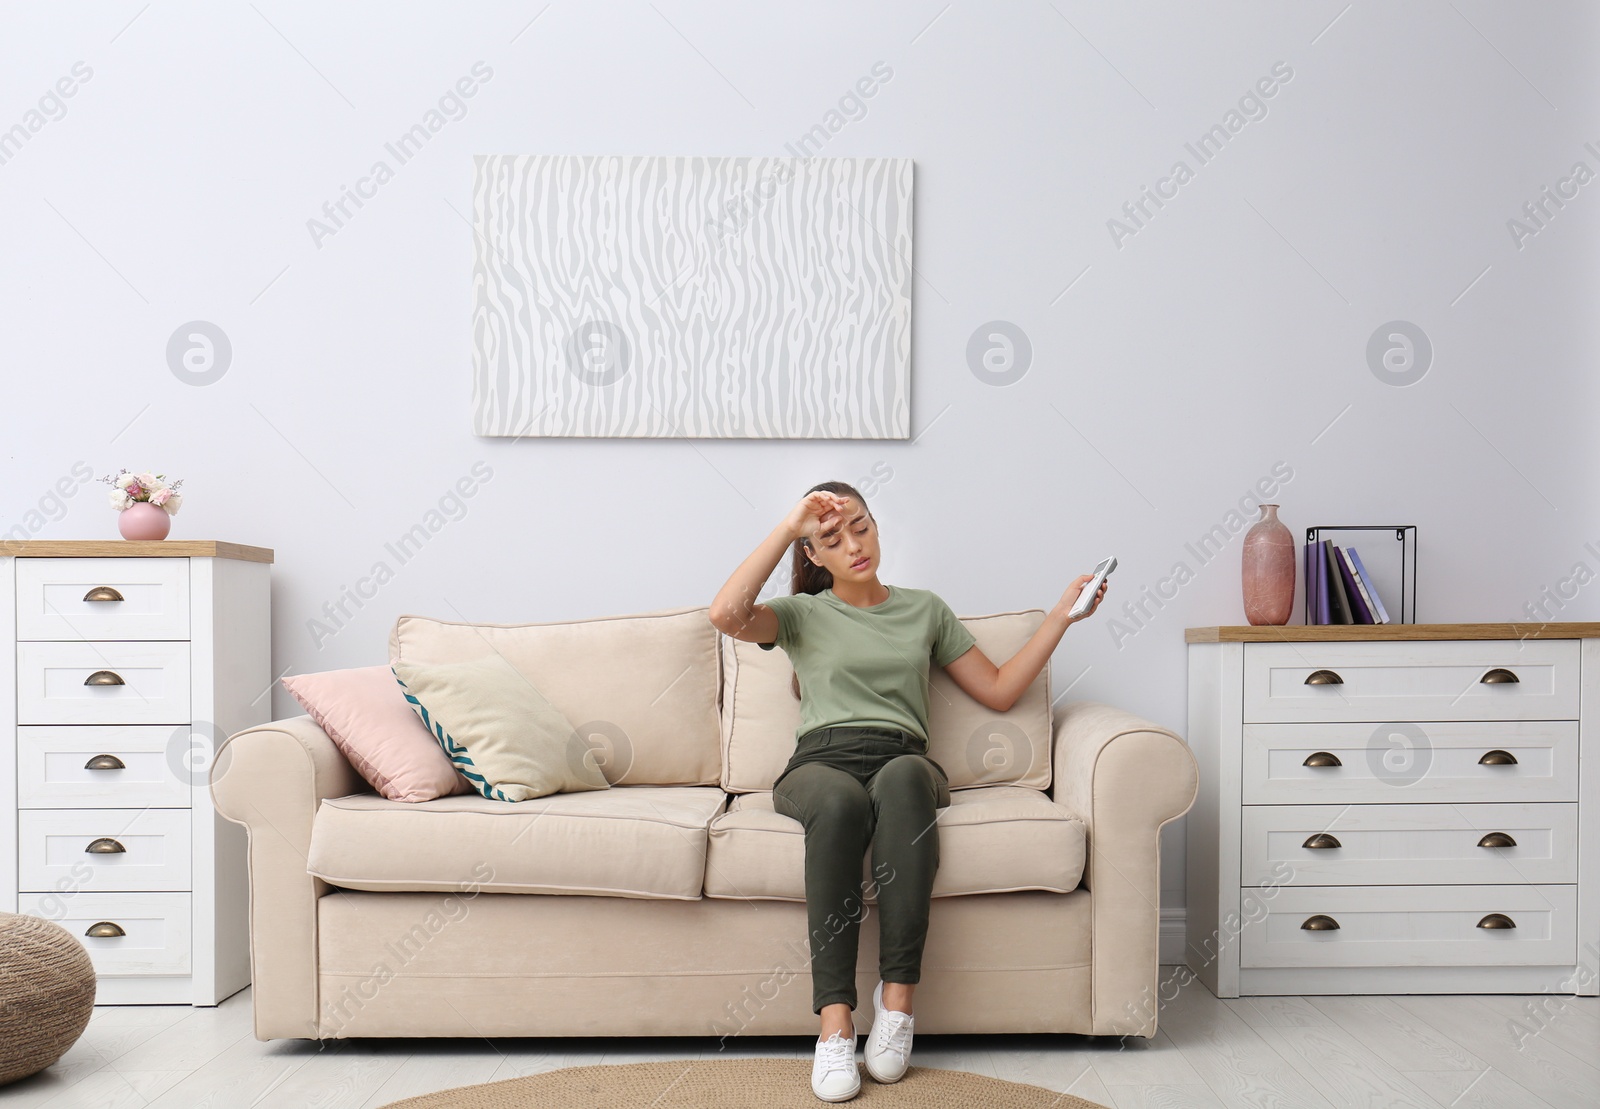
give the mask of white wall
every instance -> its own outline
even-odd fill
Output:
[[[79,477],[149,467],[187,478],[173,534],[274,547],[275,670],[295,673],[379,663],[395,614],[530,622],[702,604],[810,484],[828,478],[862,482],[883,528],[885,580],[937,589],[962,614],[1053,604],[1070,579],[1112,551],[1121,559],[1108,610],[1070,631],[1053,658],[1057,690],[1122,704],[1180,732],[1185,727],[1184,628],[1242,621],[1237,534],[1204,565],[1186,549],[1281,463],[1293,476],[1275,493],[1290,528],[1362,521],[1420,526],[1420,620],[1519,620],[1544,589],[1600,564],[1593,437],[1598,184],[1588,184],[1520,242],[1507,223],[1580,163],[1600,172],[1593,7],[1581,3],[1189,4],[909,3],[362,6],[264,0],[255,4],[8,5],[0,17],[0,128],[41,123],[0,165],[0,313],[7,349],[0,534],[45,538],[115,537],[104,487]],[[482,440],[470,434],[470,156],[486,152],[781,155],[881,62],[893,72],[860,107],[839,114],[821,154],[915,158],[914,442]],[[1392,319],[1419,325],[1436,351],[1424,378],[1402,389],[1368,367],[1368,336]],[[193,320],[213,322],[232,342],[232,364],[213,385],[183,383],[167,366],[168,337]],[[1034,354],[1021,381],[999,388],[968,367],[968,338],[994,319],[1020,327]],[[415,158],[401,165],[384,149],[482,62],[493,72]],[[1205,165],[1186,149],[1278,66],[1274,94]],[[1136,234],[1115,236],[1107,221],[1184,159],[1194,175]],[[387,548],[464,479],[473,492],[404,563]],[[327,235],[308,225],[382,159],[395,174]],[[1193,577],[1119,636],[1110,618],[1182,560]],[[394,575],[344,616],[323,613],[381,563]],[[1167,907],[1182,905],[1182,822],[1166,839]],[[1588,573],[1558,612],[1559,619],[1600,617]],[[91,71],[59,105],[40,99],[80,64]],[[274,715],[300,711],[280,688]]]

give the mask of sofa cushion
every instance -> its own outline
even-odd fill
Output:
[[[495,801],[470,793],[418,803],[395,802],[371,793],[323,799],[314,817],[306,871],[333,885],[367,891],[431,891],[609,895],[640,898],[697,899],[702,895],[709,821],[722,809],[727,796],[716,787],[620,786],[601,791],[556,794],[517,803]]]
[[[457,769],[487,798],[516,803],[555,793],[610,789],[591,751],[572,725],[524,675],[498,654],[479,658],[421,665],[399,657],[390,666],[405,698],[432,732]]]
[[[493,624],[444,621],[410,614],[400,616],[390,632],[389,655],[423,665],[464,661],[498,653],[527,677],[571,723],[595,752],[595,760],[611,784],[665,786],[718,784],[720,774],[717,631],[710,623],[707,605],[642,614],[537,624]]]
[[[929,755],[945,769],[952,790],[995,785],[1019,785],[1042,791],[1050,786],[1052,725],[1049,665],[1045,666],[1006,713],[996,714],[966,695],[940,666],[929,665]],[[722,787],[733,793],[769,791],[794,751],[800,706],[791,689],[793,668],[783,650],[764,651],[756,644],[720,635],[723,682],[721,721]],[[998,666],[1014,655],[1041,626],[1047,613],[1037,609],[960,619],[985,655]]]
[[[407,703],[390,667],[379,665],[281,677],[281,683],[331,739],[354,768],[382,795],[396,801],[418,802],[471,790],[475,787],[455,769],[438,742]]]
[[[1079,884],[1085,861],[1086,838],[1083,822],[1039,790],[1017,786],[988,786],[952,792],[952,804],[938,811],[940,863],[931,896],[942,897],[1020,890],[1073,891]],[[774,810],[771,791],[736,795],[727,810],[711,821],[705,886],[706,896],[729,899],[804,900],[804,830],[800,822]],[[863,881],[867,902],[877,901],[870,849],[863,857]]]

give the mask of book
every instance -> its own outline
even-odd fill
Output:
[[[1370,576],[1365,570],[1357,552],[1354,548],[1348,548],[1348,554],[1358,577],[1365,590],[1377,623],[1390,623],[1391,619],[1382,603],[1377,590]]]
[[[1366,590],[1366,584],[1355,570],[1355,560],[1349,556],[1356,553],[1354,547],[1344,547],[1339,553],[1339,557],[1344,560],[1344,565],[1350,568],[1350,576],[1346,580],[1346,588],[1353,584],[1356,592],[1362,596],[1362,606],[1366,611],[1366,615],[1371,616],[1371,624],[1384,624],[1378,617],[1378,611],[1373,606],[1373,598]]]
[[[1326,572],[1326,563],[1323,551],[1322,544],[1318,541],[1314,554],[1314,565],[1318,590],[1317,604],[1318,622],[1323,625],[1331,622],[1331,609]]]
[[[1315,603],[1315,623],[1324,625],[1332,622],[1329,593],[1326,570],[1327,566],[1321,542],[1313,544],[1314,578],[1317,592]]]
[[[1353,623],[1368,624],[1376,623],[1374,617],[1360,591],[1359,584],[1342,548],[1335,545],[1333,548],[1340,577],[1350,604]]]
[[[1329,624],[1352,624],[1357,622],[1354,617],[1342,583],[1342,578],[1338,571],[1339,560],[1335,554],[1332,540],[1322,540],[1324,548],[1324,570],[1327,580],[1329,603]]]
[[[1301,546],[1301,578],[1306,584],[1306,624],[1317,624],[1317,572],[1312,565],[1312,546],[1308,543]]]

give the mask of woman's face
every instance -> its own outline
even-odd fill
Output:
[[[853,497],[846,497],[841,511],[810,521],[806,536],[810,541],[807,552],[812,561],[830,571],[835,581],[870,581],[876,577],[880,558],[879,537],[875,522],[860,501]]]

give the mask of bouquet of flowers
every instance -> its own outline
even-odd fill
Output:
[[[183,478],[168,484],[165,480],[165,475],[146,472],[135,473],[122,469],[115,475],[106,475],[99,480],[111,483],[110,504],[118,510],[124,509],[135,503],[146,502],[162,508],[171,516],[179,510],[182,498],[176,489],[183,484]]]

